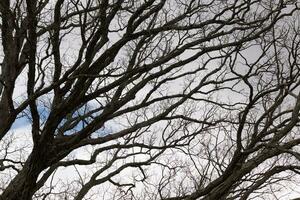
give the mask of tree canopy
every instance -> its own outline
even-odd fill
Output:
[[[294,185],[300,182],[300,138],[299,134],[300,88],[300,21],[299,2],[294,0],[78,0],[0,0],[1,33],[0,62],[0,200],[54,199],[187,200],[201,199],[205,200],[234,199],[279,199],[295,190]]]

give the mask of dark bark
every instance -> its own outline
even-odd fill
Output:
[[[39,146],[35,146],[32,152],[27,161],[22,169],[10,183],[6,189],[0,197],[1,200],[21,200],[19,199],[26,200],[30,200],[36,190],[37,183],[37,179],[40,173],[49,166],[49,162],[55,158],[56,154],[52,144],[48,144],[44,144]]]

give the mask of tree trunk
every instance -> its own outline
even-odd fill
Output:
[[[14,121],[15,117],[13,114],[9,113],[10,112],[8,108],[7,103],[0,99],[0,141],[5,136],[10,129]],[[4,98],[6,98],[5,96]]]
[[[23,168],[10,183],[3,193],[0,197],[0,200],[31,200],[36,188],[36,185],[37,179],[39,175],[43,170],[47,168],[47,157],[50,155],[43,154],[46,152],[46,148],[43,148],[42,152],[37,150],[39,149],[35,149],[31,155],[30,155]]]

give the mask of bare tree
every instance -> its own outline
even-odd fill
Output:
[[[298,183],[300,170],[299,135],[300,85],[300,51],[299,2],[291,0],[127,0],[0,0],[1,25],[0,124],[0,152],[1,200],[52,199],[162,199],[166,200],[197,199],[272,199],[292,190],[286,184]],[[25,120],[30,121],[30,127],[16,130],[13,125]]]

